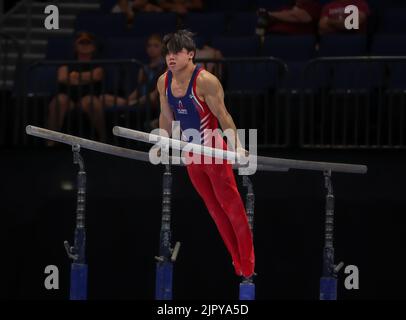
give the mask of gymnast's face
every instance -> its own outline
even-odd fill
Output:
[[[188,66],[188,64],[192,62],[194,56],[194,52],[193,51],[189,51],[189,53],[184,47],[182,50],[176,53],[170,52],[166,55],[166,62],[169,69],[173,72],[175,72],[180,71],[184,69]]]

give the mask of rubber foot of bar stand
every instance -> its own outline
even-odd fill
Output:
[[[337,279],[333,277],[322,277],[320,280],[320,300],[337,300]]]
[[[239,290],[239,300],[255,300],[255,285],[251,279],[245,279],[240,283]]]
[[[88,268],[86,264],[82,264],[72,263],[71,266],[71,279],[70,296],[70,300],[87,300],[87,280]]]
[[[156,265],[156,283],[155,300],[172,300],[172,296],[173,274],[173,262],[158,262]]]

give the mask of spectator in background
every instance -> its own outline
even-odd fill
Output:
[[[322,10],[321,17],[319,24],[319,31],[320,35],[332,33],[352,32],[359,33],[365,33],[367,30],[367,18],[370,13],[368,3],[364,0],[334,0],[329,3],[325,5]],[[354,5],[358,7],[359,13],[359,19],[360,29],[349,30],[345,28],[345,20],[348,15],[344,11],[346,6],[350,5]]]
[[[158,2],[160,7],[165,11],[174,12],[180,15],[184,15],[186,14],[190,11],[201,11],[203,8],[203,0],[159,0]]]
[[[106,136],[105,134],[104,111],[101,103],[98,97],[101,91],[104,72],[101,67],[93,64],[75,64],[73,65],[63,65],[59,67],[57,73],[58,89],[58,93],[51,101],[49,106],[48,125],[51,130],[59,130],[62,128],[66,114],[70,110],[77,104],[89,115],[92,125],[95,127],[101,141],[105,141]],[[75,56],[75,60],[83,62],[90,61],[94,59],[97,49],[95,36],[87,32],[80,32],[76,35],[74,44]],[[48,145],[54,145],[53,141],[49,141]]]
[[[150,1],[146,0],[118,0],[117,4],[113,7],[112,12],[115,13],[124,13],[127,17],[127,21],[130,26],[133,22],[135,14],[139,12],[162,12],[162,9],[158,6]]]
[[[320,16],[321,6],[318,0],[296,0],[293,7],[282,8],[280,11],[267,11],[264,9],[259,9],[258,13],[262,21],[266,22],[265,28],[267,33],[290,34],[304,34],[315,33]]]
[[[114,106],[134,106],[138,108],[150,108],[151,114],[154,116],[159,114],[159,98],[158,91],[156,87],[156,83],[160,75],[161,75],[165,72],[166,68],[165,62],[161,54],[162,48],[162,37],[158,34],[153,34],[148,37],[146,44],[146,51],[149,58],[149,63],[139,70],[138,74],[137,87],[127,98],[123,97],[119,97],[109,94],[105,94],[101,98],[105,106],[111,107]]]
[[[199,41],[196,41],[197,46],[195,55],[195,59],[207,59],[218,60],[223,59],[223,56],[221,51],[210,46],[205,42],[200,43],[199,45]],[[207,63],[203,63],[206,70],[215,75],[221,80],[222,78],[222,63],[209,62]]]

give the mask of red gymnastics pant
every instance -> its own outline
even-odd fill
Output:
[[[215,164],[213,158],[213,164],[195,164],[194,163],[187,165],[187,170],[192,183],[199,194],[203,199],[206,206],[217,227],[224,242],[232,258],[236,274],[247,277],[251,276],[254,272],[255,259],[252,234],[250,230],[244,206],[237,187],[233,171],[231,164]]]

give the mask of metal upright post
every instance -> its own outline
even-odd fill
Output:
[[[325,240],[323,254],[323,269],[322,276],[320,279],[320,300],[337,300],[337,273],[343,267],[343,262],[342,262],[335,266],[334,259],[334,249],[333,245],[334,235],[334,197],[331,176],[331,170],[324,172],[324,177],[325,187],[327,190],[325,210]]]
[[[252,182],[249,177],[244,175],[243,178],[243,185],[247,188],[246,201],[246,211],[250,229],[253,237],[254,235],[253,231],[254,227],[254,214],[255,196]],[[239,300],[255,300],[255,285],[252,277],[248,278],[243,278],[240,284],[239,291]]]
[[[178,254],[180,246],[180,242],[177,242],[173,250],[171,247],[171,200],[172,178],[170,167],[170,165],[166,165],[164,174],[163,175],[163,186],[162,209],[162,218],[160,236],[160,247],[159,256],[155,256],[156,262],[156,287],[155,296],[156,300],[172,300],[173,294],[173,266]]]
[[[74,158],[73,163],[79,165],[79,169],[77,181],[77,201],[76,224],[74,236],[74,246],[70,247],[69,242],[65,240],[64,244],[68,255],[73,261],[71,268],[70,300],[87,300],[87,280],[88,268],[85,259],[85,246],[86,242],[85,221],[86,184],[86,174],[83,159],[80,154],[80,145],[74,144],[72,148]]]

